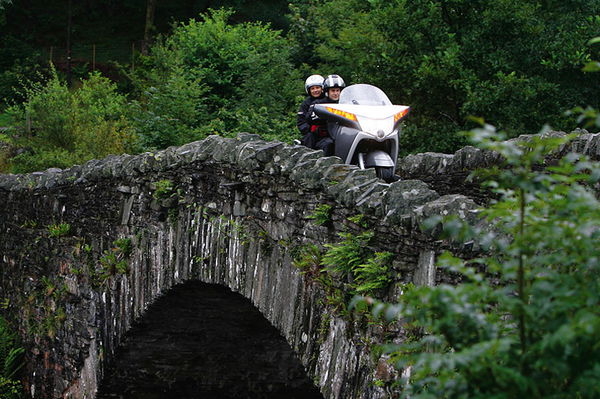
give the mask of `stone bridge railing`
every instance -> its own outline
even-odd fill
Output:
[[[483,168],[498,164],[502,160],[498,154],[473,147],[467,146],[453,154],[425,153],[410,155],[399,161],[397,171],[404,179],[418,179],[424,182],[441,195],[456,194],[464,195],[479,203],[485,203],[489,196],[486,192],[482,190],[478,181],[468,179],[469,174],[476,169]],[[593,160],[600,160],[600,133],[591,134],[584,130],[576,130],[578,136],[567,145],[563,146],[557,153],[547,159],[547,162],[551,162],[558,157],[562,157],[569,152],[574,152],[587,155]],[[524,135],[511,140],[519,141],[528,140],[531,135]],[[553,131],[545,134],[552,136],[561,136],[566,133]]]
[[[467,197],[456,193],[441,196],[430,187],[444,180],[443,175],[429,185],[419,180],[403,180],[389,185],[376,178],[374,172],[342,164],[338,157],[320,158],[320,152],[276,142],[264,142],[256,136],[244,134],[233,140],[214,136],[204,140],[152,154],[113,156],[65,170],[53,170],[25,175],[0,175],[0,202],[5,209],[0,215],[0,299],[6,314],[17,322],[27,349],[26,385],[32,397],[55,398],[91,398],[124,333],[155,299],[177,283],[192,279],[225,285],[249,299],[284,336],[326,398],[384,398],[391,373],[384,359],[372,356],[369,343],[378,342],[382,331],[342,316],[327,300],[323,287],[313,283],[292,264],[299,249],[309,244],[322,245],[338,241],[340,232],[360,232],[367,226],[375,234],[371,244],[375,250],[392,252],[395,281],[381,299],[394,301],[404,283],[433,284],[446,277],[434,273],[433,262],[445,243],[421,231],[419,222],[431,215],[455,213],[467,218],[476,218],[476,203]],[[331,206],[330,220],[323,226],[310,218],[323,203]],[[403,162],[399,170],[402,174],[423,166]],[[444,169],[429,168],[429,178]],[[361,224],[352,221],[356,215],[363,215]]]

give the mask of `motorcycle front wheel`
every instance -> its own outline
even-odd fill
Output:
[[[385,167],[375,166],[376,172],[377,177],[382,179],[389,183],[393,182],[395,179],[394,180],[393,168],[391,167]]]

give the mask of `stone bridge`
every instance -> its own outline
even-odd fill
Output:
[[[209,137],[204,140],[155,153],[113,156],[63,170],[49,170],[28,175],[0,175],[0,299],[3,313],[17,324],[26,349],[25,383],[28,394],[36,398],[93,398],[126,333],[152,303],[180,283],[193,280],[225,286],[248,299],[289,343],[310,379],[326,398],[382,398],[388,395],[394,372],[372,347],[385,339],[402,339],[402,328],[395,326],[385,328],[348,315],[338,301],[349,281],[334,281],[328,286],[294,265],[303,249],[313,244],[317,249],[340,241],[340,234],[374,233],[368,245],[375,251],[392,252],[393,282],[380,295],[382,300],[397,301],[403,283],[432,284],[451,278],[434,271],[435,256],[450,245],[418,227],[427,216],[453,213],[476,221],[478,203],[485,202],[485,194],[465,178],[474,168],[498,162],[498,155],[468,147],[452,155],[421,154],[405,158],[398,166],[403,180],[388,185],[377,179],[372,170],[360,170],[334,157],[320,157],[320,152],[276,142],[264,142],[257,135],[242,134],[235,138]],[[598,135],[584,134],[570,147],[598,156],[600,149]]]

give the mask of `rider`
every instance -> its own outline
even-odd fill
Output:
[[[316,136],[314,148],[323,150],[326,156],[334,155],[334,141],[330,136],[328,131],[326,122],[314,114],[311,109],[307,116],[307,120],[310,125],[311,132]],[[326,97],[315,101],[314,104],[325,103],[338,103],[340,97],[341,91],[345,86],[344,80],[338,75],[328,75],[323,82],[323,89]]]
[[[311,129],[310,119],[308,117],[310,106],[324,97],[323,87],[324,79],[321,75],[315,74],[308,77],[305,82],[305,90],[308,95],[302,103],[297,114],[297,126],[303,136],[301,142],[303,145],[315,149],[316,138]]]
[[[323,89],[325,93],[325,96],[329,98],[329,101],[324,101],[322,102],[334,103],[338,103],[341,92],[341,90],[345,87],[345,83],[343,79],[338,75],[329,75],[324,81],[323,85]]]

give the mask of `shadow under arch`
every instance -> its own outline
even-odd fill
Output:
[[[307,376],[302,365],[289,345],[281,335],[247,299],[225,287],[193,280],[175,286],[152,304],[126,335],[100,384],[96,399],[121,398],[135,399],[208,398],[231,399],[237,398],[260,399],[266,398],[307,399],[324,398]]]

